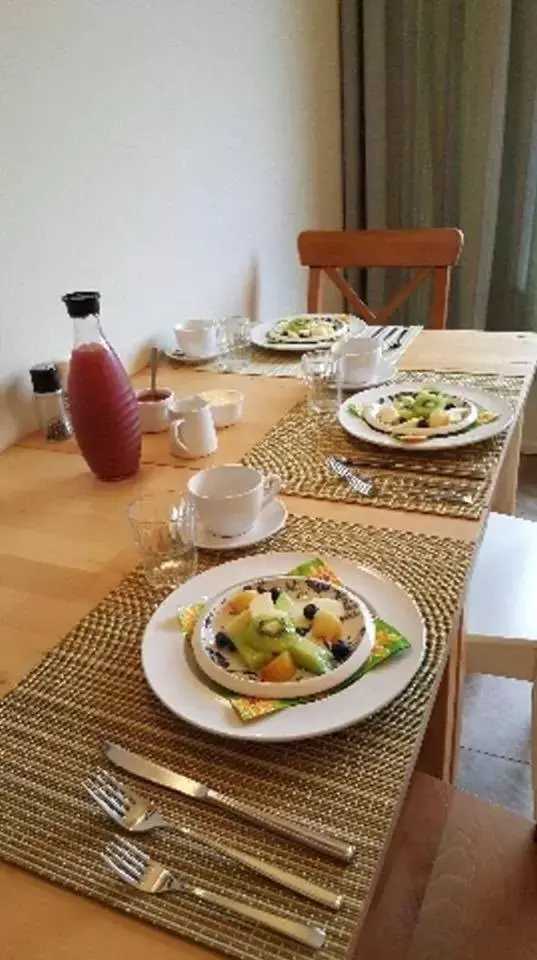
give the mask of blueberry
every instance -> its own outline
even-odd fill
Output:
[[[208,648],[208,653],[212,661],[219,666],[225,669],[227,669],[229,665],[227,660],[220,651]]]
[[[303,610],[303,614],[305,618],[312,621],[314,617],[318,610],[318,608],[314,603],[310,603],[305,605]]]
[[[304,636],[308,634],[309,632],[309,628],[307,627],[296,627],[295,629],[297,634],[300,636]]]
[[[281,590],[275,587],[273,587],[270,591],[271,597],[274,604],[276,604],[277,601],[281,593]]]
[[[225,648],[231,648],[233,645],[231,640],[227,634],[222,631],[217,631],[215,638],[215,642],[216,646],[222,649]]]
[[[331,584],[325,580],[319,579],[315,579],[311,580],[306,581],[311,588],[311,589],[318,593],[324,592],[330,590]]]
[[[346,660],[351,655],[351,650],[347,642],[340,640],[332,645],[332,653],[337,662],[342,662]]]

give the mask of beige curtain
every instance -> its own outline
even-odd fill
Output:
[[[346,226],[350,227],[391,228],[450,225],[460,226],[466,236],[462,265],[454,274],[449,325],[498,329],[537,329],[537,0],[342,0],[341,13]],[[367,294],[372,304],[380,303],[389,292],[390,279],[379,274],[371,279]],[[426,308],[426,295],[420,294],[406,309],[406,322],[422,322]]]

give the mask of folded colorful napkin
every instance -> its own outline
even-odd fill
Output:
[[[357,672],[340,685],[324,693],[306,697],[285,700],[248,697],[233,693],[221,688],[221,695],[232,707],[242,721],[248,722],[294,706],[326,698],[348,687],[392,656],[409,648],[412,644],[398,630],[376,616],[375,620],[376,632],[374,646],[368,659]],[[290,570],[288,576],[308,577],[332,582],[337,585],[341,585],[339,578],[321,558],[315,558]],[[187,641],[191,639],[195,626],[205,607],[205,603],[179,607],[177,614],[178,621]]]

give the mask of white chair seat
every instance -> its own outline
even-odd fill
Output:
[[[537,523],[515,517],[491,513],[478,551],[470,584],[465,612],[466,660],[466,672],[490,674],[533,682],[532,711],[532,774],[535,808],[537,812]]]
[[[537,524],[517,517],[491,513],[489,517],[472,576],[466,611],[466,628],[468,635],[494,637],[537,643]]]

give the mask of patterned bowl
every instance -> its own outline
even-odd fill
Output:
[[[343,587],[310,578],[287,576],[274,576],[240,583],[216,597],[198,622],[192,640],[192,649],[198,665],[209,678],[220,686],[239,694],[261,698],[290,699],[325,692],[349,679],[367,660],[373,647],[375,632],[373,616],[364,601]],[[250,669],[232,646],[218,642],[217,637],[225,633],[232,616],[227,609],[229,602],[244,590],[265,593],[273,591],[285,592],[293,602],[295,611],[322,599],[338,602],[342,611],[342,640],[349,652],[343,661],[335,661],[332,669],[320,675],[315,675],[306,669],[298,668],[293,678],[285,682],[264,681],[258,671]]]
[[[406,394],[419,391],[392,391],[373,403],[365,406],[362,411],[363,420],[371,427],[378,431],[400,437],[406,434],[424,438],[440,436],[445,436],[462,432],[475,423],[479,412],[475,404],[469,400],[451,394],[447,389],[441,390],[453,405],[464,412],[461,420],[443,426],[433,427],[422,427],[414,426],[410,427],[400,424],[396,427],[390,424],[384,423],[378,418],[384,406],[391,405],[393,401],[401,398]],[[435,389],[441,389],[441,385],[435,385]]]

